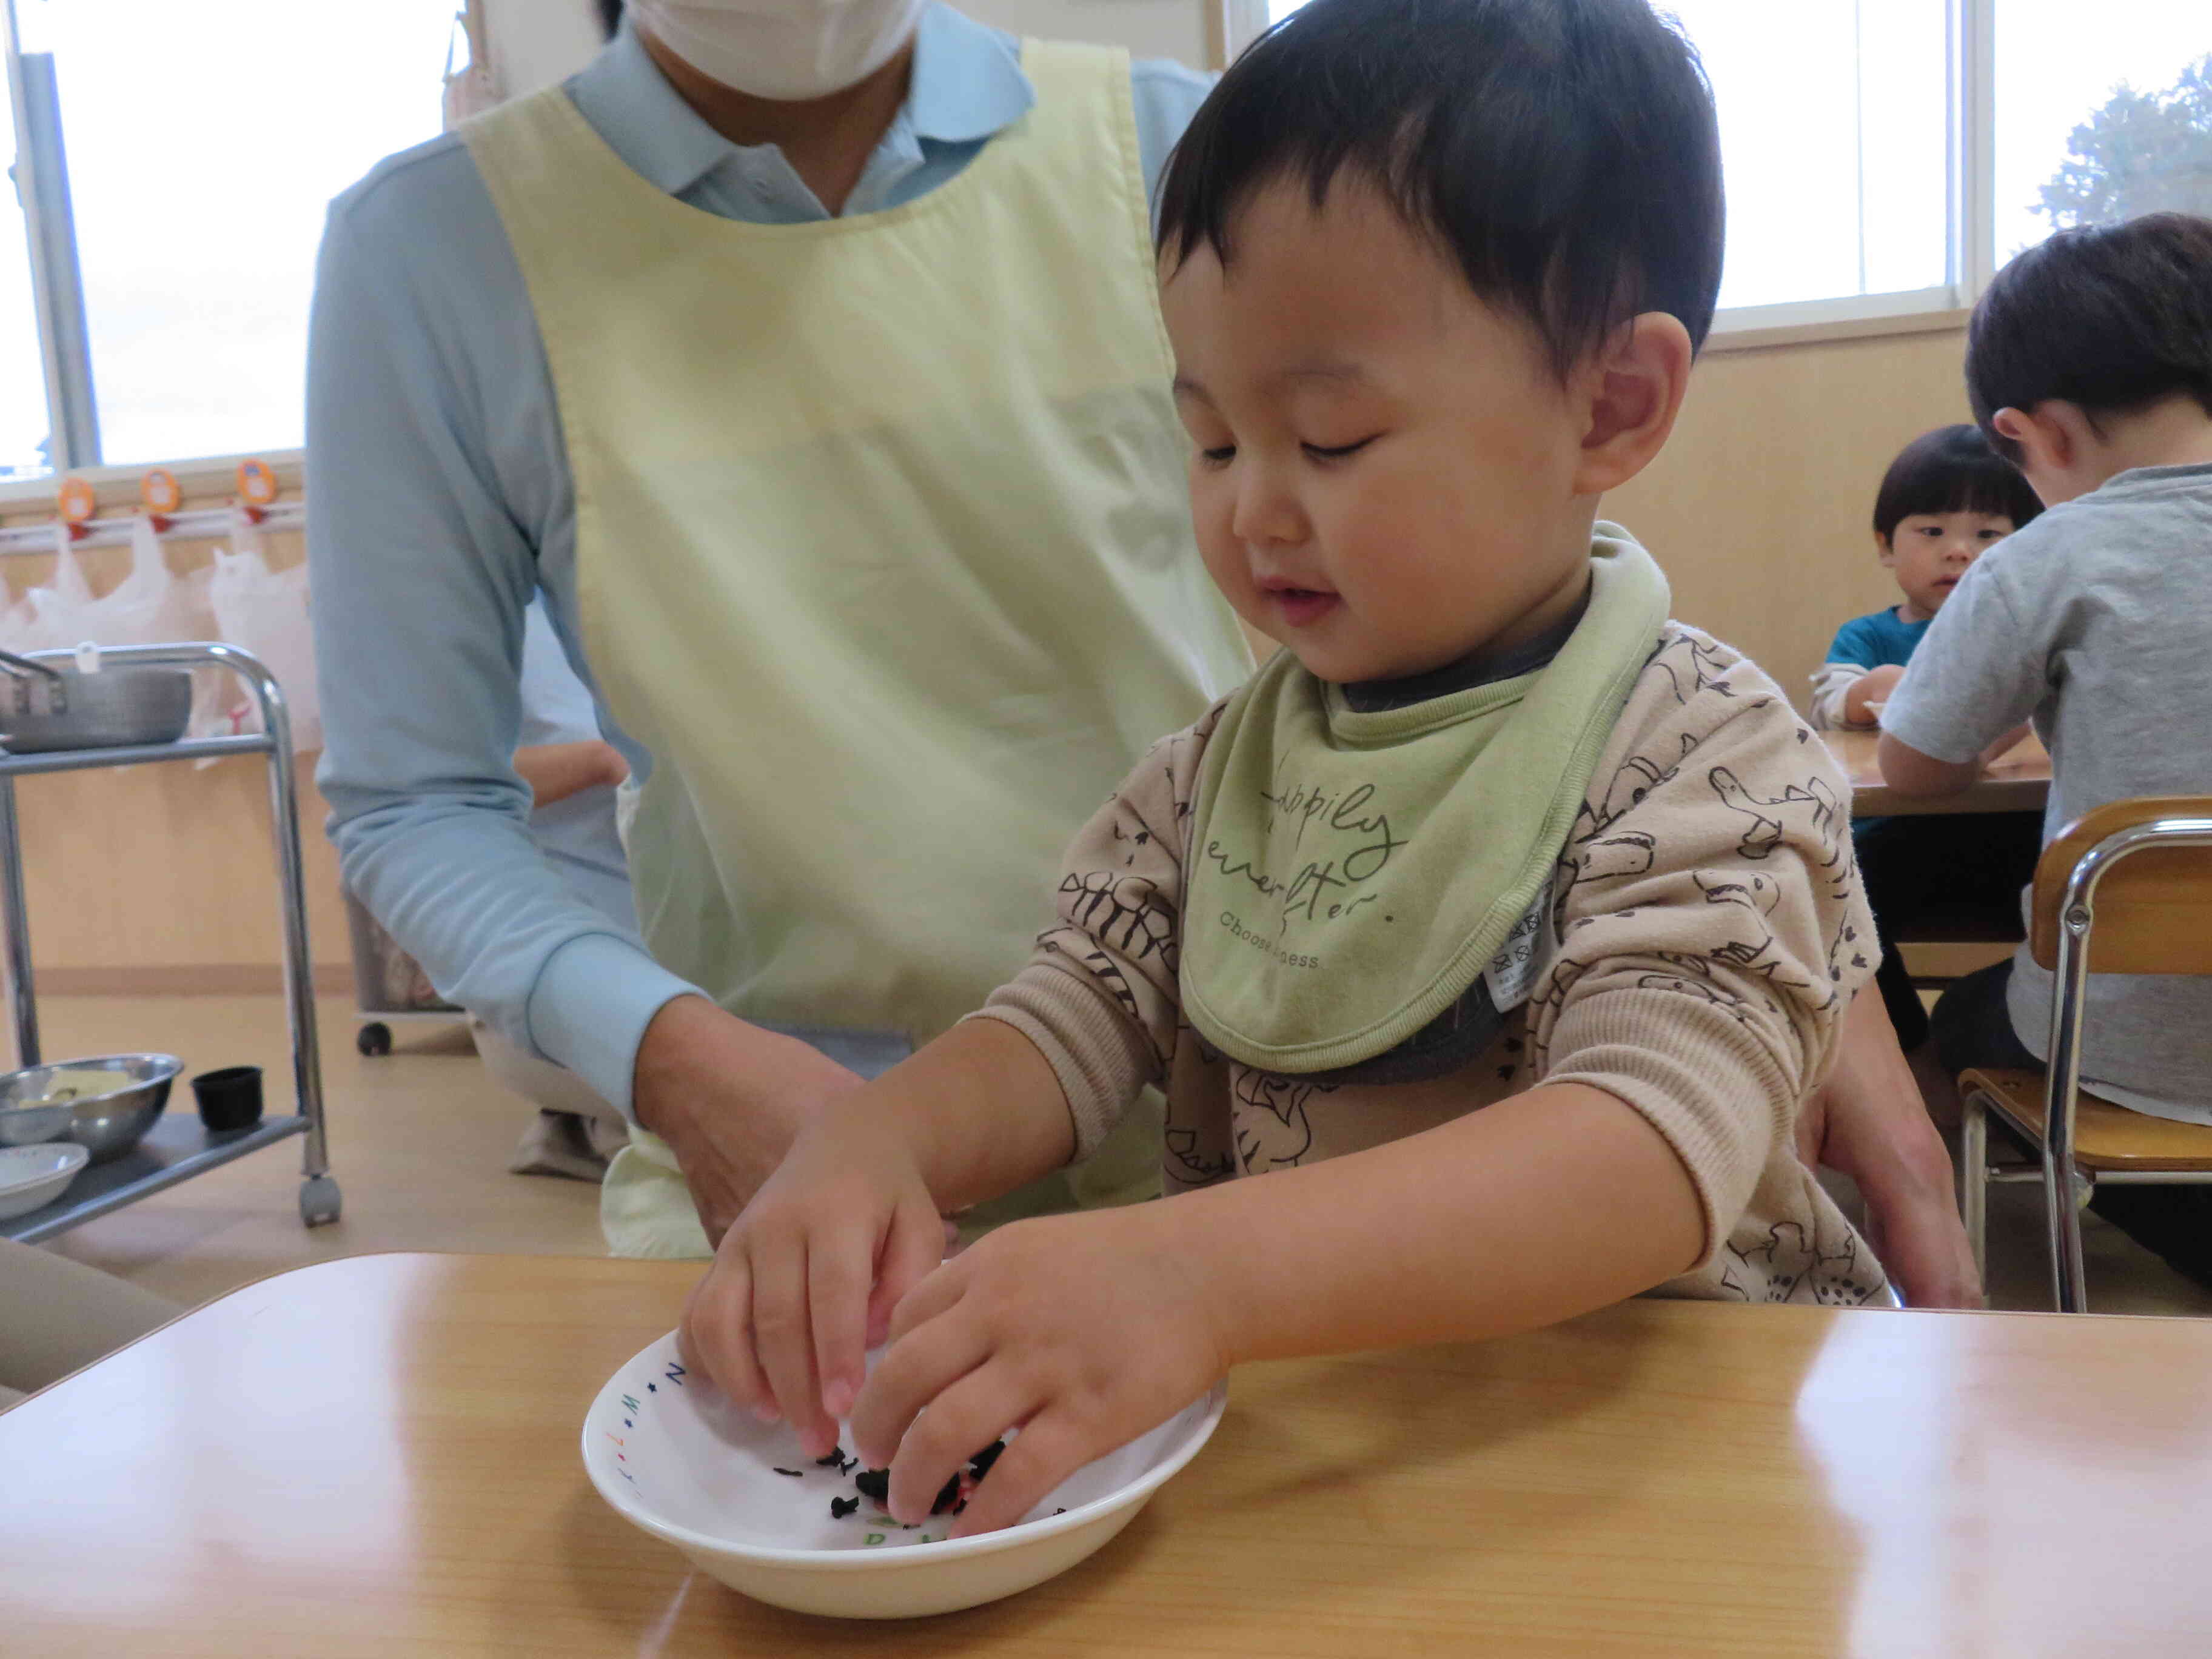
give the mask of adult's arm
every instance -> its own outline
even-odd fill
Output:
[[[629,1109],[639,1042],[660,1008],[692,988],[654,963],[641,942],[574,895],[528,836],[529,790],[512,765],[521,720],[518,690],[526,607],[539,582],[535,549],[495,466],[484,387],[474,373],[465,307],[441,308],[437,276],[418,249],[437,225],[416,224],[412,244],[390,214],[363,229],[359,194],[334,209],[319,262],[308,361],[309,554],[327,744],[319,775],[346,882],[447,997],[473,1010],[516,1046],[570,1068],[611,1103]],[[453,282],[482,281],[482,273],[452,271]]]

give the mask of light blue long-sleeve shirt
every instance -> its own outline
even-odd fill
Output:
[[[333,204],[319,264],[308,367],[309,554],[327,747],[319,774],[345,881],[450,997],[523,1048],[562,1064],[627,1111],[637,1044],[660,1006],[694,988],[653,961],[638,936],[579,900],[530,841],[528,791],[510,764],[522,725],[518,694],[526,605],[539,589],[570,662],[592,691],[601,728],[642,775],[651,760],[617,727],[581,649],[577,607],[573,486],[547,361],[521,274],[481,177],[463,142],[449,135],[390,158]],[[755,223],[799,223],[829,216],[776,148],[733,146],[690,109],[627,28],[567,87],[584,118],[641,178],[695,208]],[[933,3],[920,22],[909,93],[845,207],[848,216],[898,206],[946,183],[1035,100],[1014,39]],[[1208,88],[1208,79],[1171,64],[1133,66],[1133,110],[1148,188]],[[1102,234],[1125,234],[1102,214]]]

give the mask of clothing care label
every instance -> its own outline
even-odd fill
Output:
[[[1531,907],[1515,925],[1501,948],[1485,969],[1482,977],[1495,1008],[1501,1015],[1527,1001],[1543,967],[1550,936],[1549,915],[1553,896],[1553,878],[1548,877]]]

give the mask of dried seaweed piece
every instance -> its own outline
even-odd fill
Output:
[[[933,1501],[930,1513],[935,1515],[942,1513],[961,1500],[961,1476],[957,1471],[939,1490]]]
[[[841,1448],[834,1448],[830,1453],[813,1461],[816,1468],[836,1468],[842,1473],[844,1455]]]
[[[969,1460],[969,1468],[974,1477],[979,1481],[986,1476],[1000,1455],[1006,1450],[1006,1443],[1002,1437],[984,1449]]]
[[[830,1513],[833,1519],[841,1519],[848,1517],[856,1512],[860,1506],[860,1498],[856,1496],[846,1498],[833,1498],[830,1501]]]
[[[804,1478],[802,1470],[774,1467],[774,1472],[781,1475],[793,1478]]]
[[[866,1470],[854,1477],[854,1486],[862,1495],[871,1498],[879,1504],[887,1504],[888,1498],[889,1469]]]

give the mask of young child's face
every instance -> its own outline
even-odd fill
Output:
[[[1585,588],[1593,498],[1575,492],[1583,428],[1533,326],[1477,299],[1455,264],[1405,225],[1370,185],[1340,176],[1318,213],[1300,183],[1265,187],[1236,216],[1231,265],[1201,246],[1179,268],[1164,262],[1163,309],[1177,362],[1176,406],[1194,446],[1188,470],[1197,536],[1208,571],[1236,610],[1323,679],[1342,682],[1403,677],[1436,668],[1484,647],[1510,647],[1569,614]]]
[[[1881,562],[1892,571],[1906,600],[1909,621],[1926,620],[1938,611],[1966,571],[1987,548],[2013,532],[2014,526],[2008,515],[1961,510],[1941,514],[1908,515],[1898,522],[1888,541],[1880,546]]]

